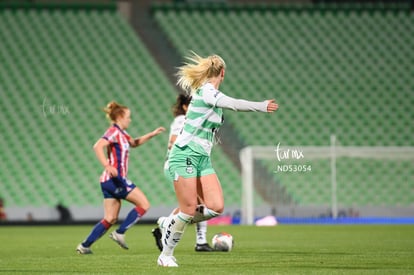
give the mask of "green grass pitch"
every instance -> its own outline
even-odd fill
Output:
[[[137,224],[128,231],[127,240],[130,250],[123,250],[110,240],[107,233],[92,246],[94,255],[78,255],[75,251],[76,246],[91,230],[92,226],[0,226],[0,274],[215,274],[414,274],[414,226],[410,225],[279,225],[275,227],[233,226],[209,226],[208,231],[209,242],[215,233],[225,231],[234,235],[235,245],[232,252],[198,253],[194,251],[195,235],[194,226],[189,227],[176,249],[175,255],[180,266],[176,268],[164,268],[156,266],[156,260],[159,254],[151,233],[153,226]]]

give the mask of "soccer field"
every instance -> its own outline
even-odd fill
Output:
[[[93,246],[93,255],[78,255],[75,251],[76,246],[91,230],[92,226],[0,226],[0,274],[7,274],[190,274],[369,274],[414,274],[414,226],[410,225],[281,225],[274,227],[232,226],[210,226],[208,234],[210,239],[216,233],[223,231],[230,232],[234,236],[235,244],[232,252],[198,253],[194,251],[195,231],[193,226],[189,227],[176,249],[175,255],[180,266],[176,268],[164,268],[156,266],[156,261],[159,254],[151,233],[152,226],[138,224],[129,230],[126,241],[131,249],[123,250],[105,235]]]

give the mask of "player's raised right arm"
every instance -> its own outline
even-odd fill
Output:
[[[274,102],[276,101],[274,99],[262,101],[263,102],[257,102],[240,99],[233,98],[223,94],[222,93],[220,97],[217,101],[216,106],[219,107],[236,111],[240,111],[263,112],[273,112],[277,110],[278,108],[278,104]]]

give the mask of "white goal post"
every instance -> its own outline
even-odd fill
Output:
[[[304,157],[308,160],[325,159],[330,159],[331,209],[334,219],[338,215],[336,171],[336,160],[341,157],[345,157],[358,159],[362,158],[371,159],[391,159],[414,160],[414,147],[384,147],[380,146],[370,147],[344,146],[337,146],[335,136],[331,136],[331,146],[296,146],[294,147],[277,145],[275,146],[249,146],[242,149],[239,154],[241,165],[242,187],[242,194],[241,223],[249,225],[254,224],[255,215],[254,210],[254,161],[262,159],[265,160],[273,160],[276,162],[283,158],[287,161]]]

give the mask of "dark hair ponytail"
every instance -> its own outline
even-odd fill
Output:
[[[172,110],[174,117],[178,116],[179,115],[185,115],[186,113],[186,109],[184,109],[184,106],[188,106],[190,104],[191,100],[192,97],[188,95],[184,94],[180,94],[177,96],[176,103],[173,105]]]

